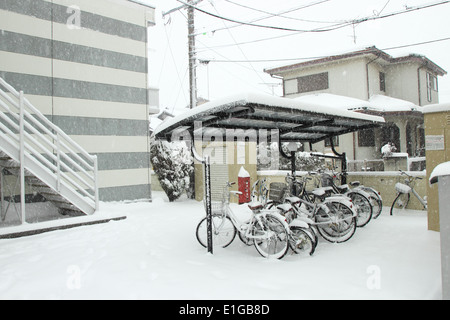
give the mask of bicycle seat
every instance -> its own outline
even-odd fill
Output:
[[[348,184],[344,184],[344,185],[337,186],[337,188],[341,191],[345,191],[349,189],[349,188]]]
[[[360,181],[352,181],[354,182],[350,182],[350,185],[353,187],[357,187],[361,185]]]
[[[264,208],[262,207],[264,207],[262,203],[258,201],[252,201],[252,202],[248,204],[248,208],[249,206],[250,210],[254,211],[255,210],[260,210]]]
[[[407,194],[412,192],[412,190],[410,186],[400,183],[397,183],[395,186],[395,190],[396,188],[397,192]]]
[[[321,187],[323,188],[318,188],[313,190],[312,193],[314,195],[320,197],[325,195],[327,191],[332,191],[332,187]]]
[[[296,197],[297,196],[293,196],[291,197],[286,197],[285,200],[291,204],[297,204],[301,202],[300,198]]]
[[[283,210],[282,211],[286,212],[292,209],[292,206],[291,205],[287,203],[284,203],[279,205],[278,204],[277,209]]]

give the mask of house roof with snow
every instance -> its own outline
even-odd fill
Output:
[[[384,123],[384,118],[351,111],[344,108],[336,108],[315,103],[298,101],[293,99],[275,97],[267,95],[251,94],[239,94],[204,104],[174,118],[168,119],[159,125],[154,132],[156,139],[172,140],[181,136],[188,139],[192,137],[203,136],[206,130],[213,130],[218,134],[225,136],[227,130],[252,130],[258,137],[260,129],[273,130],[279,130],[280,141],[294,141],[315,143],[334,136],[378,126]]]
[[[429,105],[422,108],[422,112],[425,114],[431,113],[446,112],[450,112],[450,103],[441,103],[443,104],[439,104]]]
[[[372,114],[383,116],[391,114],[420,113],[417,106],[411,102],[382,95],[374,95],[367,101],[349,97],[326,93],[317,93],[313,94],[305,95],[295,98],[295,100],[305,103],[320,105],[325,107],[329,107]]]
[[[398,57],[394,57],[373,46],[364,49],[351,52],[314,59],[303,62],[264,70],[267,73],[271,75],[278,75],[292,70],[329,63],[361,57],[367,57],[370,59],[374,59],[378,58],[380,62],[384,62],[386,64],[394,64],[410,62],[415,62],[434,71],[437,75],[442,76],[448,73],[445,70],[423,55],[414,54]]]

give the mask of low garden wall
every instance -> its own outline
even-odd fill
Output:
[[[395,184],[398,182],[404,182],[405,177],[394,171],[388,172],[352,172],[348,173],[348,182],[355,181],[360,181],[363,185],[372,187],[379,191],[383,199],[383,205],[390,207],[396,195]],[[285,182],[285,176],[291,171],[257,171],[257,179],[268,178],[268,185],[272,182]],[[424,179],[416,181],[415,190],[422,196],[426,195],[427,187],[427,183],[425,171],[420,172],[409,172],[407,173]],[[408,209],[422,210],[423,208],[418,200],[412,195]],[[152,177],[152,191],[162,191],[157,177],[153,172]],[[300,176],[308,174],[306,172],[302,172],[300,171],[296,174]],[[312,184],[309,188],[313,188]],[[251,183],[254,183],[253,178]]]
[[[354,172],[348,173],[348,182],[356,181],[360,181],[363,185],[372,187],[380,192],[383,199],[383,205],[390,207],[396,196],[395,184],[398,182],[404,182],[405,177],[394,171],[388,172]],[[269,182],[285,182],[285,175],[291,172],[287,171],[258,171],[258,179],[267,178]],[[427,185],[425,171],[421,172],[407,172],[411,175],[423,178],[422,180],[417,180],[416,184],[414,188],[422,197],[426,195]],[[410,203],[407,209],[422,210],[423,208],[420,202],[412,194]],[[297,175],[306,175],[308,172],[297,172]]]

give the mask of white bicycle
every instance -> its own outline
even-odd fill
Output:
[[[427,208],[427,198],[426,196],[422,198],[417,192],[414,188],[415,184],[417,180],[422,180],[422,177],[417,177],[410,175],[405,172],[400,170],[401,174],[407,177],[403,183],[397,183],[395,186],[397,193],[397,195],[392,204],[390,212],[391,217],[395,213],[405,209],[408,205],[411,197],[411,193],[417,198],[422,205],[425,211]]]
[[[259,202],[253,202],[248,206],[252,212],[251,218],[247,221],[240,221],[230,208],[229,202],[230,194],[238,195],[241,192],[231,191],[227,190],[234,184],[228,182],[225,188],[222,202],[212,204],[212,224],[213,246],[224,247],[228,247],[233,241],[237,233],[242,242],[248,245],[253,244],[258,252],[264,257],[282,259],[286,254],[290,246],[290,232],[289,227],[284,218],[276,212],[263,209],[263,205]],[[205,217],[200,222],[197,227],[196,234],[197,239],[203,247],[207,248],[207,218]]]

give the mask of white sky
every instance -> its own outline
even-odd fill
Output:
[[[352,27],[348,26],[337,30],[319,33],[298,33],[245,26],[241,26],[212,17],[196,11],[197,49],[197,59],[212,60],[208,66],[200,65],[197,70],[198,96],[213,100],[238,92],[247,91],[282,95],[281,86],[271,87],[280,82],[262,71],[266,68],[294,63],[296,61],[252,62],[244,62],[250,60],[270,60],[327,56],[337,53],[349,52],[374,45],[381,50],[388,48],[446,38],[450,38],[450,3],[376,20],[362,23],[355,27],[356,44]],[[309,4],[320,3],[312,6],[285,14],[288,18],[274,17],[254,22],[256,24],[303,30],[311,30],[316,28],[329,26],[339,22],[402,11],[406,7],[417,7],[436,2],[439,0],[282,0],[275,1],[258,0],[203,0],[198,7],[215,14],[240,21],[248,22],[269,15],[238,6],[232,2],[275,14]],[[183,5],[175,0],[143,0],[156,7],[156,26],[150,29],[150,85],[160,89],[160,104],[162,109],[167,108],[171,110],[181,109],[189,104],[189,88],[186,9],[176,12],[163,19],[162,13]],[[424,55],[450,73],[450,40],[385,51],[394,56],[416,53]],[[450,74],[439,78],[440,102],[450,102]],[[238,60],[243,62],[214,62],[214,60],[234,61]],[[273,40],[253,41],[268,38]]]

